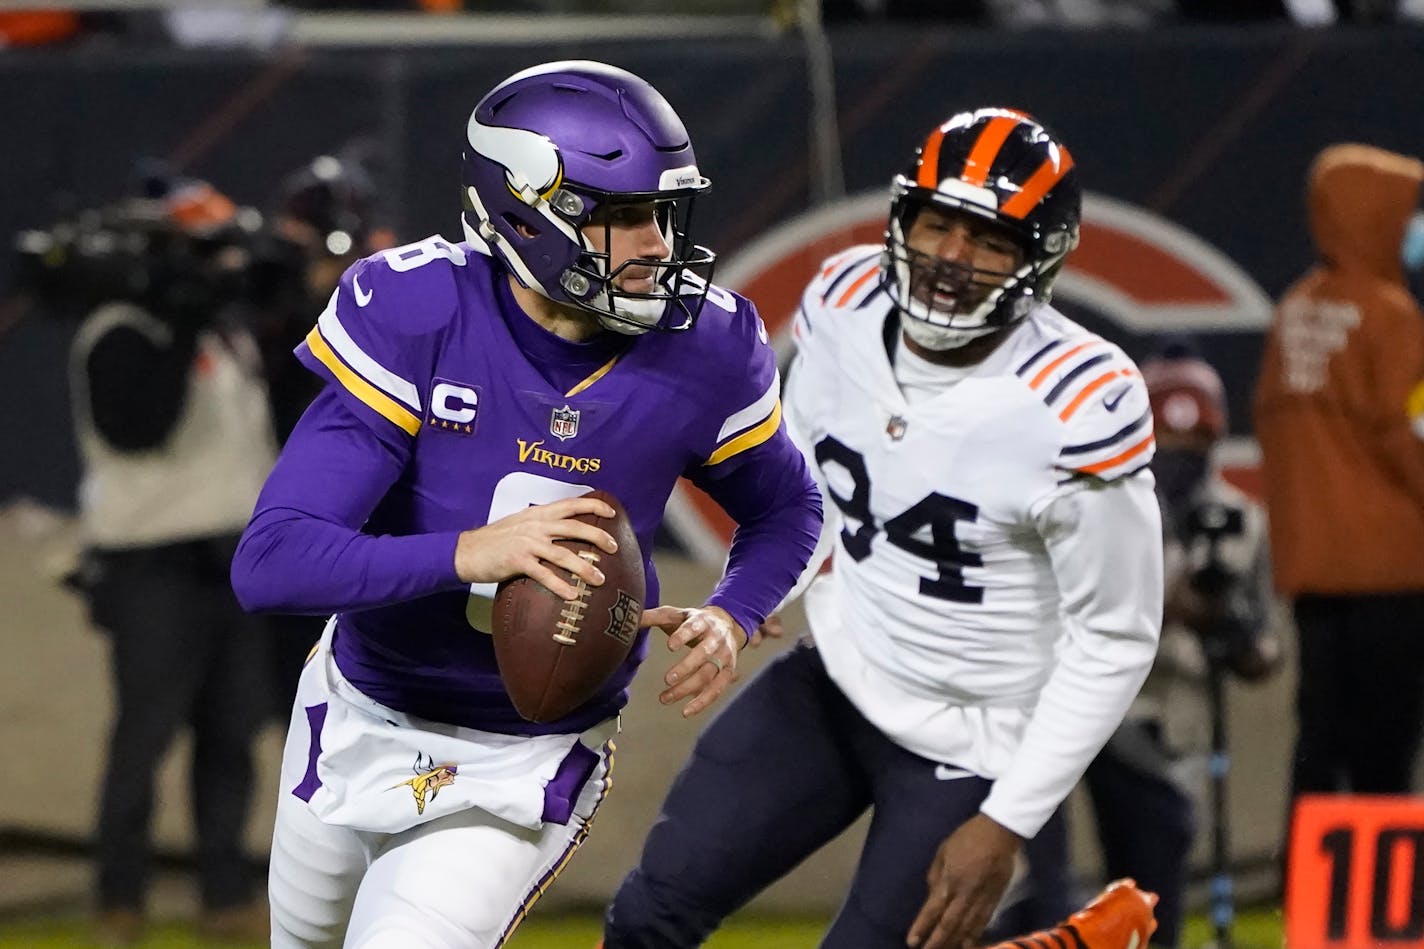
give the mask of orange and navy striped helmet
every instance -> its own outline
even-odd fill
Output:
[[[909,167],[893,179],[891,211],[887,236],[886,269],[892,294],[904,315],[928,325],[958,344],[1024,318],[1033,307],[1050,299],[1052,284],[1066,256],[1078,243],[1082,195],[1071,155],[1059,139],[1027,113],[1007,108],[983,108],[954,115],[931,131],[918,148]],[[973,215],[991,222],[1014,239],[1024,251],[1021,265],[1011,274],[976,272],[973,279],[995,288],[968,313],[936,311],[910,295],[910,267],[934,265],[904,243],[918,212],[929,205]]]

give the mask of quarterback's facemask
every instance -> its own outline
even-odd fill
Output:
[[[691,241],[687,230],[694,198],[711,186],[700,173],[684,125],[664,98],[645,81],[621,69],[590,61],[569,61],[535,67],[510,77],[481,99],[469,119],[463,159],[464,229],[469,240],[486,243],[520,283],[557,303],[575,306],[595,314],[605,329],[636,335],[652,329],[673,331],[691,328],[703,304],[716,255]],[[611,261],[612,231],[620,207],[652,205],[668,255]],[[604,226],[602,246],[590,239],[585,225]]]
[[[655,328],[676,330],[688,328],[692,316],[677,310],[685,322],[675,325],[660,325],[674,295],[706,294],[706,284],[687,268],[700,262],[676,258],[674,250],[682,232],[678,224],[690,215],[689,199],[662,199],[654,201],[605,201],[596,206],[588,224],[582,230],[588,248],[571,267],[569,281],[578,283],[580,277],[599,289],[589,302],[605,328],[627,335],[637,335]]]
[[[1078,244],[1081,196],[1071,155],[1044,127],[1022,112],[991,108],[957,114],[931,132],[917,150],[909,169],[893,178],[884,268],[906,334],[929,349],[952,349],[1023,319],[1036,305],[1047,301],[1065,256]],[[1011,238],[1022,251],[1022,262],[1011,271],[982,270],[931,257],[909,246],[908,239],[917,216],[928,207],[975,217]]]

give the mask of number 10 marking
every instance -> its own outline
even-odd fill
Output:
[[[1424,938],[1424,828],[1385,826],[1380,828],[1375,838],[1369,923],[1369,936],[1376,941],[1414,941]],[[1326,938],[1335,942],[1346,939],[1350,932],[1349,919],[1352,871],[1356,853],[1356,830],[1350,827],[1332,827],[1320,839],[1320,847],[1331,863]],[[1395,895],[1396,875],[1401,863],[1408,865],[1408,882],[1403,894]],[[1406,901],[1407,913],[1391,912],[1391,904]],[[1396,921],[1401,914],[1406,918]]]

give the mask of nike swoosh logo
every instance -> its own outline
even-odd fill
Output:
[[[363,292],[359,284],[359,276],[353,276],[353,289],[357,304],[361,307],[366,307],[371,301],[374,291],[370,290]]]
[[[942,781],[956,780],[961,778],[974,776],[973,772],[963,769],[950,767],[946,765],[941,764],[936,766],[934,773],[936,779]]]
[[[1124,386],[1116,395],[1109,398],[1105,397],[1103,401],[1103,405],[1106,410],[1110,412],[1114,412],[1122,400],[1130,390],[1130,386]]]

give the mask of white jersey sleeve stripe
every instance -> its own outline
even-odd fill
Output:
[[[765,420],[777,403],[780,391],[779,371],[774,373],[768,388],[755,402],[728,417],[720,429],[716,441],[720,444],[732,435]]]
[[[782,416],[782,407],[779,398],[774,401],[771,413],[761,423],[724,443],[717,448],[704,464],[708,466],[716,465],[734,456],[757,446],[768,440],[779,428]]]
[[[417,435],[421,427],[420,419],[354,371],[331,349],[319,326],[310,331],[305,342],[312,354],[327,367],[344,388],[363,403],[412,436]]]
[[[347,365],[372,386],[405,405],[418,414],[422,412],[419,394],[414,384],[381,366],[358,346],[341,324],[336,315],[336,293],[318,319],[318,327],[322,336],[332,349]]]

